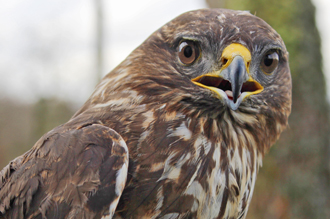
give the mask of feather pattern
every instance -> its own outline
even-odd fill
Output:
[[[128,152],[126,144],[116,132],[100,124],[86,124],[86,126],[72,128],[68,129],[63,126],[58,127],[40,139],[30,151],[19,158],[20,163],[15,160],[1,171],[2,183],[0,194],[1,203],[0,207],[0,212],[5,215],[5,218],[92,218],[109,208],[109,204],[113,202],[118,202],[126,180],[128,163]],[[97,203],[93,202],[93,199],[98,199]],[[14,163],[20,167],[13,166]],[[16,168],[16,171],[9,171]]]
[[[41,138],[31,150],[14,160],[0,172],[0,218],[194,218],[245,218],[252,196],[258,170],[262,164],[262,159],[264,155],[286,127],[291,108],[291,80],[286,48],[280,36],[262,20],[246,12],[218,9],[204,9],[186,13],[168,23],[153,34],[118,66],[101,81],[92,95],[76,114],[65,124],[56,128]],[[213,91],[192,83],[192,79],[224,69],[221,59],[224,49],[231,43],[240,44],[248,50],[252,57],[249,66],[249,77],[264,88],[262,92],[251,95],[244,99],[236,110],[232,109],[223,98],[215,95]],[[193,64],[186,65],[180,62],[178,45],[185,40],[194,41],[202,53]],[[267,51],[276,51],[279,55],[279,64],[272,74],[266,75],[261,69],[262,60]]]

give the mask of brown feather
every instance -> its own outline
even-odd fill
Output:
[[[19,169],[3,179],[4,183],[0,191],[1,206],[0,211],[5,214],[5,218],[29,218],[32,214],[34,219],[40,215],[44,218],[75,218],[79,215],[90,215],[86,218],[92,218],[96,215],[102,215],[108,208],[111,203],[117,196],[114,192],[108,190],[107,187],[116,187],[116,175],[121,166],[128,163],[126,148],[120,136],[114,131],[104,126],[97,124],[80,127],[71,127],[61,126],[46,135],[27,153],[24,156]],[[98,205],[88,202],[92,199],[98,199]],[[102,196],[112,196],[112,199],[108,199],[102,200]],[[14,205],[10,204],[14,201]]]
[[[286,48],[281,38],[270,26],[260,19],[246,12],[221,9],[204,9],[183,14],[165,25],[153,34],[125,60],[102,80],[92,95],[70,121],[47,134],[28,152],[15,160],[1,171],[0,192],[0,212],[6,218],[20,217],[75,218],[100,218],[105,215],[116,218],[244,218],[250,203],[258,170],[262,163],[263,156],[277,139],[286,126],[291,109],[291,80]],[[211,90],[197,86],[191,80],[206,73],[219,71],[222,66],[220,59],[224,48],[233,43],[239,43],[248,49],[252,57],[250,68],[251,77],[263,86],[264,90],[260,93],[252,95],[243,100],[237,110],[232,110],[223,99],[216,97]],[[178,55],[178,44],[185,39],[194,40],[200,46],[201,54],[197,61],[190,65],[185,65],[180,62]],[[274,73],[268,76],[261,71],[260,66],[263,55],[269,48],[280,52],[279,64]],[[129,152],[128,176],[119,173],[128,165],[128,150]]]

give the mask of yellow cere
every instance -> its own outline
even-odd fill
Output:
[[[249,73],[249,66],[248,66],[251,61],[251,54],[249,50],[244,46],[240,44],[236,43],[231,44],[225,48],[222,54],[221,60],[225,59],[227,60],[226,64],[224,64],[220,70],[221,71],[212,72],[199,76],[193,79],[192,80],[193,83],[201,87],[206,88],[213,91],[213,92],[217,94],[218,97],[222,98],[218,88],[210,86],[207,86],[198,82],[201,77],[207,76],[214,77],[218,77],[222,78],[220,75],[222,70],[226,69],[231,63],[234,58],[238,55],[242,57],[245,63],[246,70],[249,76],[248,82],[252,82],[257,86],[257,90],[252,92],[246,92],[244,99],[249,96],[253,94],[257,94],[263,91],[263,86],[259,83],[253,79]]]
[[[238,55],[239,55],[244,59],[246,68],[248,73],[249,73],[248,63],[252,62],[251,61],[251,54],[249,50],[244,46],[240,44],[236,43],[233,43],[231,44],[225,48],[222,54],[222,59],[226,59],[228,60],[227,63],[221,68],[227,68],[230,64],[233,59]]]

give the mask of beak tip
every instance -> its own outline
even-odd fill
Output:
[[[233,101],[236,105],[236,103],[241,95],[242,93],[240,91],[236,91],[236,93],[235,91],[234,91],[233,95],[234,93],[233,97]]]
[[[233,101],[229,101],[228,103],[228,107],[229,106],[231,110],[236,111],[238,108],[240,104],[240,100],[239,102]]]
[[[238,95],[234,95],[233,97],[233,101],[236,105],[236,103],[238,99]]]

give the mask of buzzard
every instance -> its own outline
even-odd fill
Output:
[[[222,9],[205,9],[185,13],[169,22],[154,33],[99,83],[91,97],[69,121],[44,135],[29,151],[10,162],[0,173],[0,218],[203,218],[245,218],[256,180],[256,176],[264,155],[286,126],[291,109],[291,79],[286,48],[280,36],[265,22],[247,12]]]

